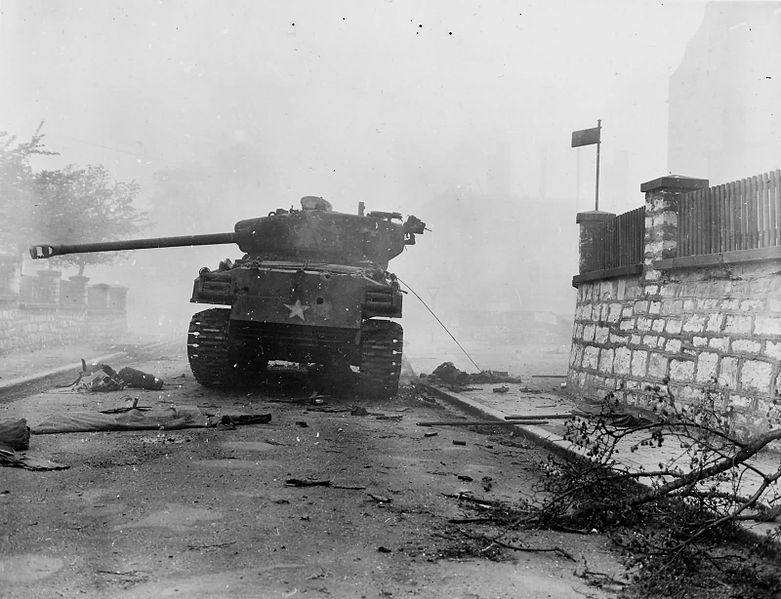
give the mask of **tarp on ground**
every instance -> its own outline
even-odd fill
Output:
[[[31,428],[33,434],[42,434],[72,432],[86,432],[120,430],[178,429],[212,427],[220,423],[220,418],[210,414],[196,407],[184,406],[182,407],[169,407],[146,410],[132,409],[120,414],[106,414],[99,412],[80,412],[57,414],[51,416]]]

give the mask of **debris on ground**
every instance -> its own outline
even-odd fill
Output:
[[[496,393],[505,393],[509,392],[510,388],[505,385],[500,386],[502,387],[497,387],[493,388],[493,392]]]
[[[332,484],[330,480],[310,480],[304,479],[293,478],[285,480],[285,486],[299,487],[303,487],[322,486],[330,487]]]
[[[155,376],[133,368],[125,367],[119,371],[118,376],[125,382],[128,387],[133,387],[151,390],[161,390],[164,384],[163,380]]]
[[[224,421],[233,424],[249,424],[270,422],[271,414],[257,415],[231,414],[218,417],[213,413],[191,406],[156,408],[145,410],[133,408],[118,414],[108,414],[100,412],[78,412],[66,414],[54,414],[32,428],[32,434],[42,434],[72,432],[115,431],[128,430],[203,428],[214,427]]]
[[[30,432],[26,419],[19,419],[15,420],[4,420],[0,421],[0,445],[9,447],[14,450],[25,450],[29,448]]]
[[[451,362],[444,362],[432,371],[431,376],[435,377],[445,384],[456,387],[464,387],[474,384],[507,383],[523,383],[520,378],[511,376],[507,371],[500,371],[484,370],[477,373],[468,373],[459,369]]]
[[[233,426],[255,424],[268,424],[271,420],[271,413],[265,414],[227,414],[222,416],[220,420],[220,425]]]
[[[0,444],[0,466],[21,468],[33,471],[44,471],[68,469],[70,466],[52,461],[42,457],[26,452],[16,452],[9,446]]]
[[[392,502],[392,499],[388,497],[371,493],[367,493],[368,496],[373,500],[379,503],[388,503]]]

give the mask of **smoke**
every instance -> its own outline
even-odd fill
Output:
[[[569,132],[604,122],[602,206],[618,213],[640,205],[639,182],[666,173],[666,85],[702,15],[702,4],[606,1],[455,2],[426,4],[405,1],[320,3],[194,2],[57,2],[6,0],[2,4],[0,74],[13,94],[2,94],[2,127],[23,135],[45,119],[48,146],[62,154],[37,161],[50,169],[69,163],[106,165],[118,180],[137,180],[142,186],[140,205],[154,218],[153,235],[230,231],[236,221],[295,204],[302,195],[324,196],[338,211],[353,212],[360,200],[370,209],[416,214],[432,229],[390,267],[428,298],[444,320],[456,325],[463,309],[549,311],[566,315],[575,303],[569,280],[577,269],[575,213],[592,208],[594,152],[569,148]],[[137,252],[128,262],[95,274],[132,287],[145,322],[184,321],[194,309],[186,302],[198,268],[238,254],[235,247]],[[408,338],[448,340],[443,331],[433,331],[427,310],[407,298]]]

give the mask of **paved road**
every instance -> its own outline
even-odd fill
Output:
[[[7,468],[0,470],[0,597],[288,597],[305,594],[309,597],[577,597],[602,595],[574,573],[577,565],[560,554],[512,551],[480,539],[505,531],[494,522],[453,523],[450,519],[486,517],[486,512],[468,498],[515,503],[539,481],[537,466],[547,451],[512,436],[504,427],[418,427],[416,422],[464,418],[462,413],[437,401],[408,392],[385,404],[360,402],[368,414],[353,413],[354,399],[329,397],[314,401],[300,379],[260,391],[220,392],[196,386],[178,349],[166,348],[135,365],[168,381],[162,392],[129,390],[91,394],[52,389],[0,404],[0,418],[26,417],[34,427],[52,413],[106,410],[137,398],[139,406],[196,406],[218,416],[225,413],[272,414],[271,423],[225,428],[194,428],[176,431],[137,431],[32,435],[32,453],[70,466],[68,470],[41,472]],[[563,548],[577,560],[586,559],[590,569],[620,575],[621,570],[604,537],[542,532],[506,535],[501,540],[534,549]],[[323,482],[318,486],[291,486],[290,480]]]

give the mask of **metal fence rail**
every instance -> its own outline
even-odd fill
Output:
[[[678,236],[677,253],[678,257],[719,253],[781,245],[781,169],[697,191],[682,196],[679,206]]]

